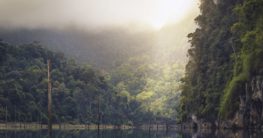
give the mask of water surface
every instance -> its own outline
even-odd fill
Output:
[[[97,131],[83,130],[55,130],[54,132],[53,130],[52,138],[261,138],[263,137],[263,133],[260,131],[222,131],[204,131],[200,132],[186,131],[182,132],[178,131],[169,131],[171,132],[163,131],[154,131],[132,130],[104,130],[99,133],[99,135]],[[0,133],[0,137],[3,138],[49,138],[47,130],[1,130]]]

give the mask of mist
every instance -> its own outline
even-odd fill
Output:
[[[167,22],[162,28],[158,29],[153,28],[149,23],[155,18],[154,16],[158,10],[158,5],[161,2],[157,0],[135,0],[131,1],[125,0],[114,0],[110,1],[96,0],[79,0],[75,1],[65,0],[26,0],[7,0],[9,1],[0,0],[0,38],[8,42],[16,44],[22,44],[29,43],[36,41],[53,50],[64,53],[67,56],[76,60],[80,63],[87,63],[99,67],[107,68],[114,66],[118,61],[145,54],[151,56],[154,62],[186,61],[186,52],[188,48],[188,43],[187,34],[197,28],[193,20],[198,14],[197,5],[188,10],[183,18],[175,22]]]
[[[163,126],[168,125],[167,121],[174,122],[177,117],[181,91],[181,85],[187,59],[187,52],[190,46],[187,35],[197,28],[194,19],[199,13],[196,0],[63,0],[0,0],[0,88],[0,103],[4,103],[0,116],[0,120],[20,122],[20,115],[25,118],[31,118],[31,122],[49,123],[49,132],[52,131],[52,123],[71,124],[98,125],[98,131],[100,123],[115,128],[123,125],[132,127],[147,124],[154,121],[161,122]],[[46,111],[48,104],[48,116]],[[45,94],[48,89],[48,96]],[[54,116],[53,121],[50,116]]]
[[[99,28],[107,26],[125,26],[133,24],[148,26],[151,21],[161,18],[156,15],[158,15],[161,9],[160,8],[161,3],[166,3],[171,1],[167,0],[163,1],[157,0],[113,0],[109,1],[101,0],[36,0],[0,0],[0,26],[7,28],[19,28],[23,27],[28,28],[64,28],[70,26],[79,26],[87,28]],[[193,5],[185,14],[190,14],[193,12],[198,13],[197,5]],[[171,14],[175,16],[179,16],[176,12],[171,10]],[[180,8],[181,5],[174,5],[174,8]],[[193,0],[186,0],[191,1]]]
[[[102,68],[110,68],[115,66],[117,62],[128,60],[129,58],[144,55],[152,56],[152,62],[160,62],[164,63],[177,61],[184,62],[187,60],[186,52],[189,47],[188,38],[186,37],[189,32],[193,31],[196,27],[193,21],[189,21],[189,18],[194,18],[190,16],[189,17],[176,24],[170,24],[157,31],[147,27],[138,25],[108,26],[95,29],[87,28],[79,26],[69,26],[62,29],[46,28],[33,28],[19,27],[10,28],[0,27],[0,38],[10,43],[18,45],[31,43],[35,41],[52,50],[63,53],[70,58],[74,59],[80,63],[89,64]]]

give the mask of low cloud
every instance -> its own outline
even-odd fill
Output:
[[[61,28],[69,26],[95,27],[102,26],[110,26],[128,24],[136,23],[137,24],[143,24],[153,20],[158,13],[158,6],[160,3],[171,2],[170,0],[0,0],[0,27],[11,28],[17,27],[36,28],[48,28],[52,27]]]
[[[0,0],[0,26],[9,27],[26,27],[30,28],[45,27],[58,27],[70,25],[80,25],[84,26],[105,25],[113,25],[118,23],[121,24],[131,22],[136,22],[136,20],[147,20],[147,18],[152,18],[150,13],[153,13],[155,9],[155,2],[158,0],[73,0],[10,0]]]

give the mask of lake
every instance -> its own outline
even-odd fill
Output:
[[[174,131],[167,132],[165,131],[157,131],[159,132],[154,131],[148,132],[150,131],[136,130],[105,130],[101,131],[99,135],[98,135],[97,131],[81,130],[55,130],[54,132],[53,130],[52,138],[262,138],[263,134],[263,133],[259,131],[255,132],[247,131],[223,131],[225,132],[219,131],[210,131],[194,132],[190,131],[186,132]],[[3,138],[48,138],[48,134],[47,130],[31,130],[33,131],[25,130],[1,130],[0,133],[0,137]]]

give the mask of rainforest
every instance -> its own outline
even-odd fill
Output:
[[[98,129],[118,129],[122,130],[139,128],[141,136],[145,138],[143,130],[153,131],[157,130],[176,131],[176,133],[167,136],[193,137],[192,132],[185,134],[185,130],[196,130],[199,137],[200,130],[222,130],[226,129],[235,130],[255,130],[263,128],[263,0],[202,0],[196,1],[190,0],[174,2],[169,0],[152,2],[145,0],[139,4],[135,1],[123,2],[117,0],[107,3],[100,1],[86,1],[80,0],[76,3],[62,0],[52,1],[24,1],[12,0],[10,2],[0,1],[0,118],[0,130],[26,127],[24,126],[41,125],[54,125],[55,130],[57,125],[59,129],[69,125],[79,129],[87,128]],[[209,135],[205,137],[226,137],[225,132],[220,135]],[[105,132],[104,136],[115,137],[112,132]],[[242,133],[236,137],[247,136],[247,132]],[[123,132],[120,137],[126,137],[127,132]],[[59,132],[54,131],[56,135],[60,136]],[[84,136],[91,136],[91,132]],[[47,96],[49,91],[52,97]],[[137,131],[130,136],[134,137]]]

